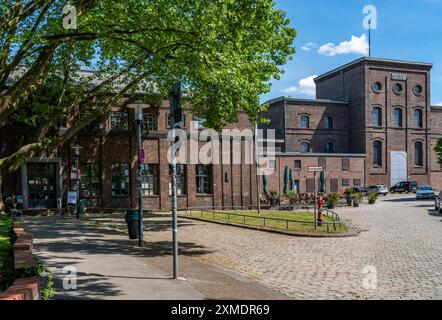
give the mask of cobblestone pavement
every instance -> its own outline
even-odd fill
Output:
[[[413,195],[391,195],[381,199],[373,206],[364,205],[359,208],[342,208],[336,210],[342,217],[367,230],[356,237],[346,238],[300,238],[198,221],[182,220],[179,230],[180,241],[197,245],[205,248],[205,254],[197,256],[200,260],[220,267],[233,273],[240,274],[277,290],[295,299],[442,299],[442,216],[434,211],[433,201],[416,201]],[[146,240],[155,242],[170,240],[171,231],[167,228],[149,228],[149,222],[154,223],[153,219],[165,218],[148,218],[146,222]]]

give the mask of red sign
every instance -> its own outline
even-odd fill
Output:
[[[324,171],[323,167],[321,166],[308,166],[307,169],[308,172],[320,172]]]

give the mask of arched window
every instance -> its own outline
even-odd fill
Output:
[[[382,109],[379,107],[375,107],[373,108],[372,117],[372,125],[374,126],[381,127],[382,125]]]
[[[419,166],[419,167],[423,166],[423,143],[419,141],[415,142],[415,166]]]
[[[310,143],[306,142],[301,142],[300,147],[300,152],[305,153],[311,152],[310,151]]]
[[[423,128],[423,113],[421,109],[415,109],[414,112],[414,127],[417,128]]]
[[[324,119],[324,128],[327,129],[333,129],[333,118],[330,116],[326,116]]]
[[[306,115],[301,115],[301,116],[300,120],[301,128],[306,129],[310,128],[310,117]]]
[[[333,153],[334,151],[334,146],[332,142],[326,142],[325,145],[325,152],[328,153]]]
[[[394,122],[394,127],[399,128],[403,126],[403,122],[402,109],[400,108],[395,108],[394,111],[394,119],[393,124]]]
[[[382,142],[380,141],[374,141],[373,144],[373,165],[376,166],[382,166]]]

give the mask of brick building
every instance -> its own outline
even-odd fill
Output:
[[[420,184],[430,184],[438,190],[442,189],[442,174],[434,149],[437,139],[442,138],[442,108],[430,106],[430,71],[433,64],[370,58],[361,58],[315,78],[317,99],[312,100],[280,98],[269,101],[270,107],[265,116],[272,121],[262,128],[275,128],[285,159],[289,155],[297,160],[309,154],[318,161],[310,160],[314,165],[320,165],[324,161],[336,163],[328,171],[335,171],[336,175],[328,175],[328,190],[340,191],[353,180],[364,185],[383,184],[390,186],[405,180],[415,180]],[[350,170],[346,172],[348,161],[353,161],[355,165],[350,165]],[[302,166],[301,176],[305,175],[305,166]],[[364,157],[364,164],[355,160]],[[341,158],[341,169],[336,159]],[[291,163],[289,167],[293,168],[295,164]],[[273,176],[273,181],[280,178]],[[307,190],[301,185],[301,190]]]
[[[267,165],[275,170],[268,178],[268,190],[274,190],[282,194],[285,166],[293,170],[296,188],[302,192],[312,192],[314,187],[313,175],[307,172],[307,166],[325,166],[327,191],[343,192],[349,186],[364,186],[381,183],[390,186],[399,181],[410,179],[442,189],[442,173],[433,148],[438,139],[442,138],[442,107],[430,107],[430,74],[432,64],[369,58],[362,58],[315,78],[318,99],[277,98],[269,101],[269,110],[262,115],[272,121],[267,125],[258,125],[262,129],[274,129],[276,147],[273,160]],[[23,195],[25,208],[53,208],[66,206],[67,192],[76,188],[76,172],[73,145],[81,145],[81,194],[88,207],[125,208],[137,206],[136,173],[137,159],[135,145],[134,112],[125,106],[131,102],[127,97],[105,117],[91,124],[67,144],[31,160],[18,171],[5,177],[2,186],[2,194],[12,192]],[[245,161],[245,148],[247,141],[241,140],[241,164],[232,164],[233,153],[220,152],[222,162],[210,165],[188,164],[178,165],[178,208],[202,206],[249,206],[257,204],[257,180],[262,188],[262,179],[256,175],[256,165]],[[169,182],[170,174],[167,153],[169,146],[167,139],[169,102],[165,100],[160,107],[153,107],[145,111],[143,126],[143,146],[145,153],[143,168],[143,201],[145,209],[170,210]],[[0,138],[0,157],[27,141],[26,128],[2,127]],[[228,127],[254,132],[254,126],[242,112],[237,122]],[[185,128],[187,132],[194,126],[191,115],[185,113]],[[220,139],[218,149],[225,152],[226,142]],[[262,140],[270,142],[265,133]],[[75,115],[66,125],[76,120]]]

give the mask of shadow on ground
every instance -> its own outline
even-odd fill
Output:
[[[88,256],[93,255],[104,255],[112,260],[112,255],[121,260],[121,256],[158,257],[167,257],[172,255],[172,241],[145,242],[145,249],[136,248],[137,240],[127,240],[127,231],[125,223],[120,219],[106,218],[95,220],[86,218],[79,220],[69,217],[26,217],[18,220],[18,223],[22,223],[34,236],[37,240],[35,253],[53,273],[57,273],[54,280],[54,284],[57,294],[55,299],[103,299],[124,294],[111,280],[113,278],[143,280],[153,279],[158,280],[166,280],[171,278],[163,277],[144,277],[128,276],[122,272],[112,275],[98,272],[92,273],[77,273],[78,278],[77,282],[78,288],[74,295],[63,287],[63,267],[77,265],[81,263],[89,263]],[[204,246],[189,242],[180,242],[180,256],[198,256],[210,253]],[[151,232],[170,228],[170,222],[165,219],[153,221],[145,220],[146,227],[145,232]],[[181,222],[180,227],[193,224],[192,222]],[[95,271],[100,270],[98,265]]]

